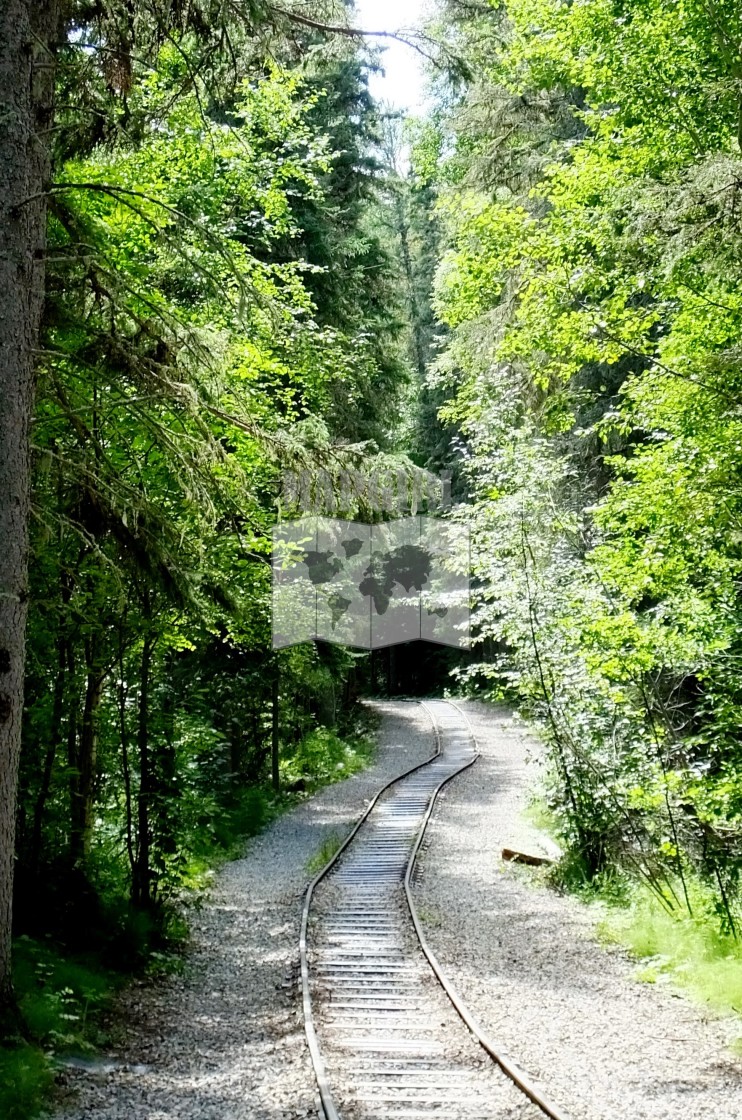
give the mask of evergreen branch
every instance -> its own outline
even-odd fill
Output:
[[[338,35],[358,41],[363,41],[369,38],[375,38],[398,42],[412,49],[438,69],[445,69],[436,54],[424,48],[423,43],[436,48],[447,56],[462,72],[468,69],[464,60],[457,56],[444,44],[421,31],[412,31],[408,34],[401,31],[397,32],[382,30],[369,30],[347,25],[330,24],[272,4],[271,11],[289,21],[329,35]]]
[[[253,286],[247,285],[236,261],[225,245],[225,239],[213,233],[201,223],[160,199],[141,191],[108,183],[84,182],[68,182],[52,185],[48,191],[26,198],[18,207],[44,196],[51,196],[67,191],[91,191],[108,195],[132,211],[159,234],[178,254],[212,283],[216,291],[225,298],[238,315],[242,315],[245,293],[249,290],[258,305],[266,308],[265,302]],[[169,235],[167,231],[138,207],[129,202],[129,198],[138,198],[157,207],[186,224],[203,236],[206,242],[222,259],[237,282],[241,296],[239,305],[235,306],[227,289],[215,275],[198,260],[188,257],[177,240]]]

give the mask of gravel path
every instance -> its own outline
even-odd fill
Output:
[[[316,1028],[333,1097],[342,1120],[407,1120],[413,1116],[453,1120],[543,1120],[543,1115],[490,1060],[459,1018],[430,967],[415,936],[401,880],[434,788],[474,757],[474,746],[467,734],[461,735],[462,716],[452,705],[434,701],[427,706],[440,731],[441,756],[433,763],[387,791],[332,873],[315,892],[309,930],[309,972]]]
[[[122,1045],[94,1070],[68,1070],[62,1076],[64,1099],[58,1120],[296,1120],[318,1115],[316,1089],[305,1043],[297,984],[299,926],[302,897],[308,882],[307,861],[332,832],[346,831],[381,785],[431,755],[434,747],[427,715],[416,704],[376,704],[383,717],[377,760],[368,771],[327,789],[273,823],[249,848],[246,857],[224,867],[206,904],[193,920],[193,943],[186,972],[159,985],[133,986],[119,1004]]]
[[[578,901],[533,883],[529,871],[500,860],[502,846],[531,851],[548,850],[548,845],[519,815],[538,773],[538,746],[520,733],[507,712],[476,703],[461,704],[473,723],[483,758],[444,791],[430,825],[415,892],[431,946],[482,1027],[521,1066],[546,1088],[550,1097],[577,1120],[739,1120],[742,1115],[742,1063],[725,1047],[740,1032],[738,1020],[708,1018],[701,1009],[668,989],[639,983],[633,978],[636,966],[621,948],[602,948],[593,937],[594,912]]]

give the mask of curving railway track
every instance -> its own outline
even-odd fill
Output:
[[[416,858],[436,797],[443,785],[477,760],[476,742],[466,714],[450,701],[431,701],[422,705],[430,716],[437,747],[432,759],[390,783],[378,794],[339,852],[308,888],[303,912],[300,949],[305,1026],[325,1120],[419,1120],[440,1116],[450,1120],[536,1120],[545,1114],[555,1120],[567,1118],[481,1031],[440,968],[425,939],[410,890]]]

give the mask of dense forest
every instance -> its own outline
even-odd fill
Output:
[[[78,950],[102,952],[109,965],[135,964],[167,940],[172,917],[167,903],[238,837],[255,830],[272,807],[264,783],[302,785],[359,764],[364,748],[354,733],[357,657],[339,648],[304,646],[278,654],[270,649],[271,538],[284,470],[356,464],[394,453],[390,435],[404,402],[408,377],[406,321],[390,217],[393,208],[383,152],[383,122],[367,91],[369,52],[354,36],[336,37],[273,10],[223,12],[219,5],[112,5],[3,5],[3,92],[13,114],[3,150],[3,376],[1,404],[2,635],[3,854],[0,990],[11,1008],[9,946],[12,866],[16,863],[14,920],[22,958],[44,934]]]
[[[470,77],[424,126],[416,147],[415,174],[434,192],[441,239],[433,303],[445,340],[430,366],[430,385],[445,397],[442,414],[463,433],[462,471],[468,482],[479,591],[476,610],[484,658],[469,672],[493,690],[512,691],[545,725],[552,752],[552,800],[568,839],[576,871],[591,878],[628,865],[672,910],[714,912],[725,931],[736,934],[742,852],[740,638],[739,376],[742,96],[739,46],[740,4],[732,3],[516,0],[507,6],[448,5],[443,32],[470,66]]]
[[[0,0],[0,1008],[10,1043],[64,1044],[60,1015],[75,1036],[77,986],[95,1003],[96,967],[126,971],[158,958],[182,935],[181,897],[288,799],[362,765],[370,747],[356,699],[364,692],[457,689],[510,703],[539,724],[550,752],[548,804],[566,849],[564,878],[600,884],[624,875],[644,883],[670,912],[696,914],[737,938],[742,860],[742,489],[742,293],[742,5],[736,0],[441,0],[409,46],[426,57],[431,91],[427,116],[409,121],[373,102],[367,85],[383,40],[357,31],[352,3],[254,0]],[[470,528],[473,545],[473,655],[415,655],[412,675],[402,650],[383,667],[361,653],[320,643],[272,651],[270,553],[284,470],[372,471],[377,463],[453,474],[454,517]],[[58,977],[54,1016],[37,989],[39,974]]]

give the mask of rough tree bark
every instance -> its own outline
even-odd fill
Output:
[[[46,206],[44,194],[51,174],[47,140],[52,117],[55,49],[60,15],[59,0],[0,0],[0,1016],[13,1005],[10,963],[16,805],[23,702],[25,637],[28,590],[28,524],[30,501],[30,460],[29,437],[34,391],[34,362],[43,307]]]

